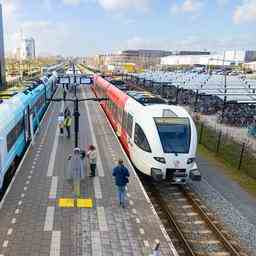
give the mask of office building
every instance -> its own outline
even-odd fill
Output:
[[[21,42],[20,58],[23,60],[30,59],[34,59],[35,57],[35,40],[32,38],[23,38]]]

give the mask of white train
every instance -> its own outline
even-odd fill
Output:
[[[157,180],[166,179],[175,184],[186,184],[189,178],[201,180],[201,177],[196,163],[197,135],[197,131],[194,123],[191,117],[185,109],[181,107],[167,104],[164,100],[159,97],[143,91],[133,91],[123,92],[99,76],[94,76],[94,82],[93,89],[97,97],[108,97],[109,100],[101,103],[126,152],[137,169],[146,174],[152,176]]]

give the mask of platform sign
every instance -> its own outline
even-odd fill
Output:
[[[75,84],[76,82],[76,78],[77,77],[73,76],[68,77],[70,78],[70,84]]]
[[[92,83],[92,81],[90,77],[82,76],[80,78],[80,84],[88,84],[88,85]]]
[[[70,78],[68,77],[60,77],[59,82],[61,84],[69,84],[70,82]]]

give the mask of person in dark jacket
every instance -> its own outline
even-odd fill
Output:
[[[124,209],[125,207],[125,190],[126,186],[129,181],[128,178],[130,175],[128,169],[124,166],[123,161],[121,158],[118,162],[118,166],[114,167],[112,174],[115,178],[115,183],[117,187],[117,194],[120,206],[121,204]]]

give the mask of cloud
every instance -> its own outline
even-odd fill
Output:
[[[133,37],[121,44],[124,47],[119,47],[119,49],[151,49],[174,50],[199,50],[197,51],[208,50],[213,52],[215,51],[219,51],[237,49],[245,50],[246,49],[255,49],[255,35],[249,34],[251,35],[238,35],[233,37],[213,38],[202,38],[201,36],[193,35],[188,35],[180,39],[174,40],[169,39],[163,40],[153,39],[149,39],[138,36]]]
[[[203,5],[203,2],[200,0],[184,0],[184,2],[179,5],[180,4],[173,4],[171,7],[171,12],[174,13],[185,12],[189,12],[194,13],[199,11]]]
[[[243,0],[243,3],[237,6],[235,9],[233,16],[233,20],[235,24],[251,22],[256,21],[256,0]]]
[[[218,6],[223,7],[227,5],[229,1],[230,0],[216,0],[216,1],[218,5]]]
[[[199,11],[203,5],[203,1],[199,0],[184,0],[184,2],[179,5],[180,4],[173,4],[171,7],[171,12],[174,13],[178,13],[182,12],[187,13],[195,13]]]
[[[98,0],[98,3],[106,10],[111,11],[115,11],[131,9],[142,10],[146,10],[149,8],[150,0]]]
[[[63,3],[67,5],[78,6],[81,2],[81,0],[63,0]]]

